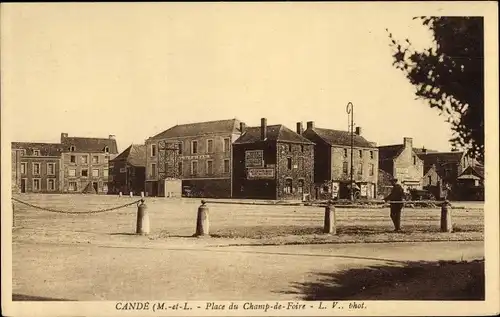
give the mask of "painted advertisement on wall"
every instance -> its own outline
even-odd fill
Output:
[[[260,167],[264,167],[264,161],[263,150],[249,150],[245,151],[245,167],[247,168]]]
[[[275,177],[275,169],[267,168],[249,168],[247,171],[247,179],[251,180],[254,179],[274,179]]]

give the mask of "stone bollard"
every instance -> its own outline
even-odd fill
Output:
[[[198,210],[196,227],[196,231],[195,236],[208,236],[209,234],[209,209],[205,204],[207,203],[203,200],[201,201],[202,205],[199,206]]]
[[[130,197],[133,198],[133,192],[129,192]]]
[[[141,203],[138,205],[137,222],[136,230],[136,234],[145,235],[149,234],[150,230],[149,216],[147,212],[147,207],[143,199],[141,199]]]
[[[119,192],[119,196],[121,199],[122,195],[122,192]]]
[[[141,193],[141,198],[144,198],[145,196],[143,190]]]
[[[333,206],[329,203],[325,208],[324,226],[324,230],[323,232],[327,234],[336,234],[336,222],[335,211],[335,207]]]
[[[449,210],[450,204],[448,201],[444,201],[441,207],[441,222],[440,220],[441,228],[441,232],[450,232],[450,234],[453,230],[451,215],[451,210]]]

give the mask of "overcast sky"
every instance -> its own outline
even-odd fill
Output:
[[[363,127],[363,136],[379,145],[401,143],[404,136],[413,137],[415,145],[440,150],[449,150],[450,127],[435,109],[431,109],[422,101],[415,100],[414,89],[401,72],[394,68],[386,28],[403,41],[408,36],[418,48],[431,45],[431,33],[411,17],[420,13],[407,6],[396,7],[392,10],[376,10],[376,4],[366,5],[325,3],[231,4],[227,3],[143,4],[134,3],[82,4],[67,3],[63,4],[2,4],[2,107],[7,115],[11,138],[16,141],[58,142],[61,131],[73,136],[107,137],[110,133],[116,135],[120,151],[132,143],[143,143],[145,139],[177,124],[201,121],[237,118],[251,125],[258,125],[261,117],[266,117],[269,124],[283,124],[294,130],[296,121],[315,121],[317,127],[347,130],[348,121],[345,109],[349,100],[355,105],[355,125]]]

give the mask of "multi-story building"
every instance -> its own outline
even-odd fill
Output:
[[[48,143],[13,142],[12,145],[12,188],[14,192],[19,192],[24,193],[28,192],[45,193],[55,193],[60,191],[62,187],[62,179],[61,158],[62,148],[60,144]]]
[[[109,162],[109,188],[108,193],[118,194],[120,192],[127,194],[131,192],[137,195],[144,191],[145,186],[146,164],[146,145],[135,145],[131,145],[116,157]]]
[[[236,119],[224,120],[177,125],[158,134],[146,140],[146,193],[150,196],[164,196],[165,179],[182,179],[183,195],[195,197],[219,197],[224,198],[231,197],[231,188],[232,144],[240,135],[240,128],[245,124]]]
[[[90,193],[107,193],[108,189],[109,165],[109,160],[113,159],[118,153],[117,144],[114,135],[109,135],[109,138],[69,137],[67,133],[61,133],[62,159],[62,165],[63,183],[60,191],[67,193],[75,193],[79,192]]]
[[[288,200],[302,200],[305,195],[310,194],[311,186],[313,181],[314,155],[314,143],[282,125],[267,125],[267,120],[262,118],[260,127],[243,127],[243,132],[233,145],[233,197],[242,198]]]
[[[379,146],[379,168],[392,176],[392,178],[397,178],[400,182],[405,190],[413,188],[418,189],[422,189],[422,178],[424,175],[424,162],[419,157],[413,146],[413,139],[409,137],[404,137],[403,144]],[[390,184],[380,184],[379,189],[380,189],[379,194],[384,195],[388,191],[391,186]]]
[[[335,130],[315,127],[314,122],[310,120],[307,124],[307,129],[303,131],[301,122],[297,123],[297,132],[302,134],[306,138],[315,143],[314,152],[315,161],[314,166],[315,198],[318,199],[347,198],[350,196],[351,180],[351,133],[347,131]],[[355,196],[363,198],[374,198],[376,195],[376,190],[378,182],[378,150],[375,143],[367,141],[361,134],[361,128],[357,127],[353,136],[352,159],[352,179],[354,183],[353,187]]]

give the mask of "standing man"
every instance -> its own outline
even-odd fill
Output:
[[[391,193],[386,197],[385,196],[384,201],[390,201],[390,216],[395,228],[394,232],[400,232],[401,230],[400,224],[401,216],[401,212],[404,204],[403,202],[405,195],[404,190],[400,184],[398,183],[398,179],[394,178],[392,181],[392,185],[393,185]],[[393,203],[392,201],[398,201]]]

